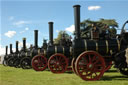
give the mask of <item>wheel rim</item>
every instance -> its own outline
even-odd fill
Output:
[[[5,60],[3,60],[3,65],[6,66],[7,66],[7,61]]]
[[[88,52],[84,52],[81,54],[80,55],[77,59],[75,63],[75,68],[78,75],[84,80],[98,80],[103,76],[105,69],[105,63],[103,58],[101,57],[103,56],[101,56],[97,53],[93,51],[86,51]]]
[[[67,70],[68,64],[68,59],[66,58],[67,57],[62,54],[55,54],[51,56],[48,61],[48,66],[51,71],[51,72],[56,73],[63,73]]]
[[[76,58],[73,58],[71,64],[73,72],[77,75],[77,73],[75,69],[75,64]]]
[[[128,68],[119,68],[120,73],[124,75],[127,75],[128,77]]]
[[[46,69],[47,65],[47,58],[41,55],[40,55],[33,57],[32,62],[32,68],[37,71],[42,71]]]
[[[112,60],[110,56],[106,56],[108,57],[104,57],[105,65],[105,71],[108,71],[112,66]]]
[[[24,58],[21,60],[21,64],[20,64],[23,69],[30,69],[31,67],[31,59],[29,58]]]
[[[17,58],[16,60],[15,58],[14,65],[16,68],[20,68],[20,59]]]

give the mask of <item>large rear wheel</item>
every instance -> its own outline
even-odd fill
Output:
[[[68,64],[68,59],[66,58],[67,57],[62,54],[58,53],[53,55],[49,58],[48,62],[48,66],[51,72],[56,73],[63,73],[67,70]]]
[[[38,56],[34,56],[32,60],[32,68],[37,71],[42,71],[46,69],[47,67],[47,58],[42,55],[36,55]]]
[[[81,54],[79,56],[76,60],[75,64],[75,68],[78,75],[84,80],[90,80],[90,81],[94,80],[98,80],[103,76],[105,69],[105,62],[101,55],[100,56],[97,52],[93,51],[88,51],[84,52]]]
[[[73,58],[71,64],[73,72],[77,75],[77,73],[75,69],[75,66],[76,58]]]

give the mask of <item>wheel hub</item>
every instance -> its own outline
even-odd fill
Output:
[[[58,67],[60,64],[59,62],[56,63]]]
[[[95,66],[91,63],[89,63],[87,66],[88,69],[91,69]]]

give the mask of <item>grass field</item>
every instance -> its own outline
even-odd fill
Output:
[[[24,70],[20,68],[16,69],[18,68],[9,67],[5,67],[2,65],[0,65],[0,85],[128,85],[128,77],[122,75],[114,69],[111,69],[110,72],[106,72],[102,78],[100,79],[102,80],[96,81],[84,81],[79,77],[77,76],[73,73],[56,74],[54,74],[49,71],[37,72],[32,69],[26,70]]]

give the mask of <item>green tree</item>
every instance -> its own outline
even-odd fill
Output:
[[[59,44],[63,37],[67,40],[71,38],[70,37],[67,33],[66,31],[59,31],[57,38],[54,39],[54,44]]]
[[[102,30],[108,31],[108,32],[111,37],[115,37],[117,32],[116,29],[117,27],[118,29],[118,24],[115,19],[105,19],[101,18],[100,20],[96,21],[91,20],[89,19],[85,20],[82,22],[81,23],[81,36],[84,37],[88,37],[89,35],[89,33],[92,27],[92,24],[95,24],[96,27],[100,29],[98,30],[104,31]]]

